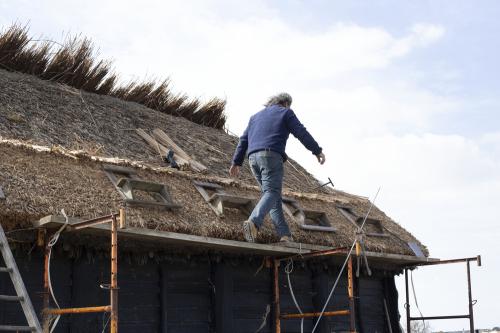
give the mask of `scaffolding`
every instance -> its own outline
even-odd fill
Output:
[[[347,248],[335,248],[283,257],[268,257],[268,267],[272,267],[273,283],[273,328],[275,333],[281,333],[281,320],[342,316],[349,316],[349,333],[356,333],[355,284],[355,276],[353,260],[358,259],[357,266],[361,265],[360,259],[366,259],[366,255],[359,244],[359,240],[355,241],[356,251],[352,252]],[[426,261],[402,264],[400,268],[404,270],[406,286],[406,303],[407,333],[411,333],[410,321],[423,320],[454,319],[469,319],[471,332],[474,332],[474,324],[473,307],[475,302],[472,298],[471,285],[470,262],[475,261],[481,267],[481,256],[467,258],[433,261]],[[307,260],[313,258],[332,256],[349,255],[347,259],[347,285],[348,303],[344,309],[333,311],[298,313],[281,313],[280,302],[279,269],[283,262],[291,260]],[[410,315],[409,296],[408,271],[420,266],[460,263],[466,262],[467,273],[469,313],[465,315],[414,317]],[[78,230],[106,223],[111,223],[111,284],[104,289],[110,289],[110,304],[102,306],[71,308],[50,308],[49,265],[48,242],[46,242],[46,252],[44,268],[44,319],[51,315],[105,312],[110,313],[111,333],[118,333],[118,285],[117,281],[118,267],[117,257],[118,253],[117,230],[125,228],[125,212],[122,207],[119,214],[113,214],[85,221],[67,223],[65,231]]]
[[[404,266],[406,294],[406,305],[407,333],[411,333],[411,321],[424,320],[459,319],[469,319],[470,328],[470,332],[474,332],[474,324],[473,307],[476,301],[472,299],[471,286],[470,262],[475,261],[481,267],[481,255],[474,257],[426,262]],[[415,317],[410,316],[409,294],[408,271],[420,266],[438,265],[445,264],[460,263],[465,261],[467,269],[468,299],[468,314],[462,315]],[[348,259],[347,274],[348,308],[335,311],[300,313],[282,314],[280,307],[279,272],[280,264],[284,261],[298,259],[306,260],[312,258],[333,255],[349,254],[349,248],[340,248],[322,251],[317,251],[305,254],[292,256],[283,258],[275,258],[272,260],[273,278],[274,333],[281,333],[281,320],[325,317],[342,316],[349,316],[349,333],[357,333],[356,327],[354,293],[353,257],[359,259],[362,254],[356,245],[356,254],[351,254]],[[358,266],[361,264],[358,259]]]
[[[51,291],[49,275],[50,266],[50,241],[45,241],[45,250],[44,271],[43,280],[44,284],[43,305],[44,326],[48,325],[50,316],[59,316],[65,314],[72,314],[95,313],[104,312],[110,314],[110,333],[118,333],[118,242],[118,238],[117,234],[118,228],[124,229],[126,224],[125,215],[125,210],[121,208],[119,214],[115,213],[90,220],[72,223],[65,226],[65,231],[79,230],[89,227],[107,223],[111,224],[110,232],[111,236],[111,269],[110,284],[101,287],[110,291],[110,304],[102,306],[95,306],[72,308],[50,308],[50,299]],[[48,331],[46,326],[43,331]],[[52,238],[50,236],[47,240]]]
[[[354,285],[353,262],[354,253],[349,256],[347,268],[347,278],[348,282],[347,286],[348,296],[348,309],[333,311],[303,313],[281,314],[280,305],[279,276],[279,269],[281,262],[289,260],[300,259],[305,260],[316,257],[342,254],[346,255],[350,252],[348,248],[339,248],[323,251],[317,251],[305,254],[282,258],[273,259],[273,295],[274,317],[274,333],[281,333],[281,320],[324,317],[343,316],[349,316],[349,332],[354,333],[356,332],[355,310],[354,299]]]
[[[411,321],[428,320],[436,320],[459,319],[469,319],[470,332],[474,332],[474,322],[473,307],[476,301],[472,299],[471,284],[470,261],[476,261],[478,266],[481,266],[481,256],[479,255],[474,257],[438,261],[436,262],[429,262],[413,265],[404,269],[405,277],[405,289],[406,301],[405,305],[406,311],[407,329],[407,333],[411,333]],[[411,315],[409,299],[409,294],[408,271],[414,269],[419,266],[424,266],[448,264],[462,263],[466,263],[468,294],[468,314],[462,315],[431,316],[412,317]]]

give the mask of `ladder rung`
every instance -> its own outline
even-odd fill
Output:
[[[9,272],[10,277],[15,291],[15,295],[0,295],[0,305],[1,301],[14,302],[19,302],[26,319],[26,325],[0,325],[0,331],[29,332],[42,332],[41,326],[38,319],[23,281],[16,264],[16,262],[11,250],[4,231],[0,223],[0,256],[3,260],[3,264],[0,267],[0,272]],[[4,307],[2,304],[0,308]]]
[[[27,326],[22,326],[4,325],[0,325],[0,331],[26,331],[28,332],[35,331],[37,330],[33,327]]]
[[[0,295],[0,300],[3,301],[24,301],[24,297],[20,296],[1,295]]]

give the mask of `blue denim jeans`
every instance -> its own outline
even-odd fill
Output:
[[[250,220],[259,228],[262,226],[265,217],[269,212],[274,226],[279,237],[286,236],[291,236],[289,227],[284,217],[282,206],[282,184],[284,172],[283,165],[283,158],[279,153],[267,150],[253,153],[249,156],[249,162],[252,172],[261,188],[261,197],[250,216]]]

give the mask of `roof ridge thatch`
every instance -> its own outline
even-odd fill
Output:
[[[96,53],[92,42],[89,38],[78,36],[68,38],[63,44],[56,43],[46,40],[41,41],[29,37],[28,27],[15,24],[0,33],[0,68],[24,73],[36,76],[42,79],[62,83],[78,89],[97,94],[113,96],[124,100],[138,103],[161,112],[185,118],[197,124],[218,129],[223,129],[226,121],[226,116],[224,112],[226,101],[218,98],[213,98],[204,104],[198,98],[190,98],[184,94],[175,94],[170,90],[171,83],[168,78],[159,83],[155,80],[140,82],[132,81],[125,85],[118,85],[119,77],[112,69],[112,62],[108,60],[99,60],[95,58]],[[54,44],[58,45],[55,51]]]

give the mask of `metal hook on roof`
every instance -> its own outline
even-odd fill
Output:
[[[329,176],[328,178],[328,182],[313,188],[311,189],[314,190],[315,190],[323,187],[328,185],[332,185],[333,188],[334,186],[334,185],[331,179],[330,178]]]

